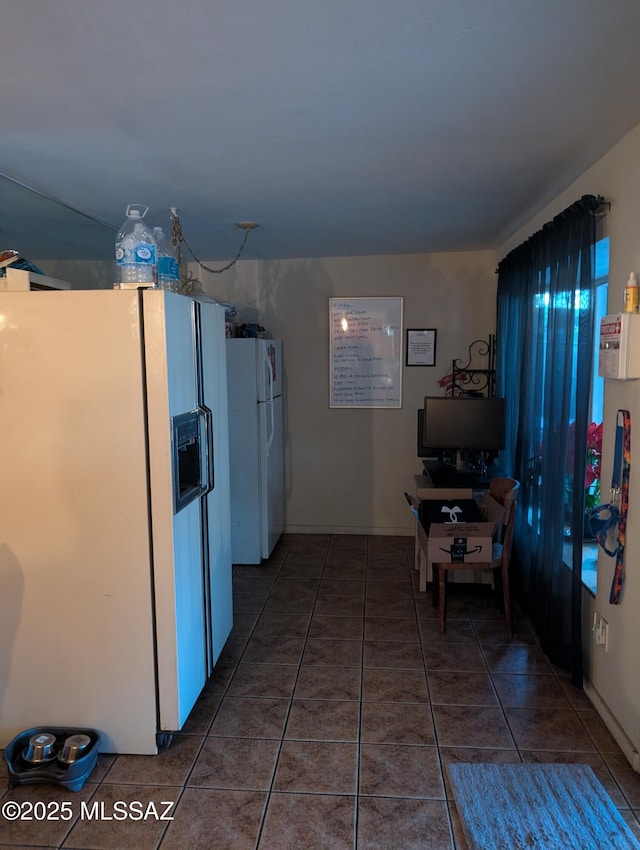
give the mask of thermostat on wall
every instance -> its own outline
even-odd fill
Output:
[[[603,317],[600,324],[599,355],[598,373],[600,377],[623,380],[640,378],[640,314],[624,312]]]

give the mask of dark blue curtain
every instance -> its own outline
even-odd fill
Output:
[[[603,209],[603,198],[585,195],[498,263],[496,394],[507,398],[507,434],[502,466],[522,483],[512,560],[514,595],[523,610],[532,617],[544,651],[553,663],[571,672],[574,685],[582,686],[581,621],[581,565],[584,515],[584,479],[594,338],[595,286],[593,271],[597,213]],[[572,558],[562,554],[571,548]]]

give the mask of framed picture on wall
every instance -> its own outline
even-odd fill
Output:
[[[435,366],[436,360],[436,329],[407,329],[406,356],[406,366]]]

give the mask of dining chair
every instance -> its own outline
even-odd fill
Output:
[[[467,562],[463,564],[452,562],[432,563],[432,583],[433,607],[439,609],[440,633],[443,637],[446,629],[446,598],[447,574],[449,570],[456,569],[492,571],[494,575],[494,586],[497,596],[502,587],[502,599],[509,635],[513,636],[513,631],[509,583],[509,566],[520,483],[514,479],[502,477],[496,477],[490,480],[489,498],[485,500],[486,520],[496,522],[497,526],[495,541],[492,546],[491,561],[483,562]]]

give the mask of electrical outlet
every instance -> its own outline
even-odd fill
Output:
[[[594,615],[594,622],[595,638],[596,644],[604,646],[606,652],[608,652],[608,623],[601,615],[596,621],[596,617]]]

